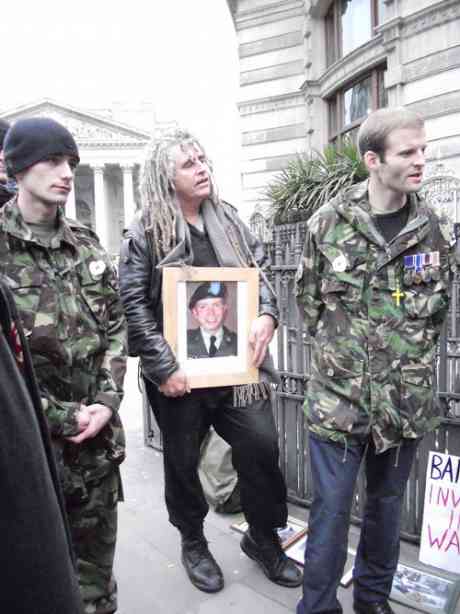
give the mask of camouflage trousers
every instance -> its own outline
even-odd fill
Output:
[[[84,614],[111,614],[117,611],[117,587],[113,572],[113,566],[115,550],[117,529],[117,504],[121,497],[121,485],[118,468],[96,481],[84,484],[84,496],[77,498],[65,495],[68,516],[75,555],[77,560],[79,583],[84,605]]]

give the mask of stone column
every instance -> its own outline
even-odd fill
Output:
[[[133,165],[122,165],[123,177],[123,195],[124,217],[124,228],[126,228],[131,222],[135,214],[136,209],[134,200],[133,189]]]
[[[94,204],[95,212],[95,230],[98,235],[102,245],[107,249],[108,247],[108,229],[106,205],[105,200],[104,177],[104,165],[102,164],[98,166],[92,165],[94,176],[94,184],[95,200]]]
[[[77,219],[76,207],[75,190],[75,177],[72,183],[72,187],[71,191],[68,196],[65,206],[65,216],[75,220]]]

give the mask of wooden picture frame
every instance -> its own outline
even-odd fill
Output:
[[[163,301],[164,335],[176,356],[190,383],[191,388],[205,388],[259,383],[259,370],[252,365],[253,354],[249,343],[249,336],[252,322],[258,316],[259,302],[259,273],[256,268],[167,267],[163,268]],[[225,289],[226,313],[224,323],[224,339],[231,339],[234,350],[230,350],[230,355],[219,355],[209,356],[203,344],[203,353],[193,354],[189,349],[192,343],[191,333],[195,332],[194,339],[198,335],[199,327],[190,307],[195,292],[200,286],[205,287],[207,283],[212,288]],[[227,325],[227,320],[231,321],[232,330]]]

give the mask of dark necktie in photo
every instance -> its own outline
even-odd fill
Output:
[[[213,334],[211,337],[210,335],[210,340],[209,355],[210,357],[214,357],[217,352],[217,348],[218,349],[215,343],[216,342],[216,338]]]

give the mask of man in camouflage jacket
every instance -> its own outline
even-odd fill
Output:
[[[393,612],[387,601],[398,561],[401,508],[403,495],[419,439],[439,424],[433,404],[433,361],[441,327],[448,308],[449,283],[452,260],[451,234],[431,209],[416,194],[422,179],[426,141],[422,118],[404,109],[384,109],[371,114],[362,126],[358,137],[360,151],[371,179],[342,192],[316,212],[310,220],[296,282],[296,292],[312,342],[312,365],[305,406],[310,433],[310,455],[314,492],[309,524],[309,536],[305,557],[304,590],[297,614],[342,613],[336,593],[347,555],[347,540],[351,505],[358,469],[364,457],[367,482],[366,505],[354,570],[354,609],[359,614],[387,614]]]
[[[64,217],[62,209],[72,185],[74,170],[79,160],[78,150],[72,135],[58,123],[43,117],[17,121],[6,135],[4,149],[9,173],[17,178],[18,194],[0,211],[0,269],[13,293],[31,351],[42,400],[57,458],[78,566],[80,586],[86,613],[107,614],[116,611],[116,586],[112,573],[116,534],[117,503],[121,498],[119,466],[125,455],[124,435],[118,411],[122,396],[122,386],[126,365],[125,340],[125,323],[118,294],[117,277],[111,260],[91,230]]]

